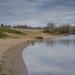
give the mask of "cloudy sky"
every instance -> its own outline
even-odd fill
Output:
[[[24,24],[26,23],[33,26],[39,26],[44,25],[49,22],[62,23],[70,23],[74,24],[75,22],[75,0],[0,0],[0,23],[9,24]]]

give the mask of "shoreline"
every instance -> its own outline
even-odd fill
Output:
[[[44,39],[40,40],[42,39],[38,40],[40,39],[28,39],[24,41],[23,41],[20,43],[10,48],[4,52],[2,58],[0,60],[0,75],[28,75],[28,72],[24,61],[22,57],[22,52],[24,48],[25,48],[32,43],[34,43],[40,41],[47,40],[48,39],[52,39],[60,37],[63,37],[61,36],[51,36],[53,37],[49,36],[51,37],[44,37]]]
[[[22,54],[21,56],[23,48],[27,47],[28,43],[26,41],[25,44],[22,44],[17,46],[10,49],[3,54],[5,55],[1,57],[3,58],[0,60],[1,64],[0,62],[1,67],[0,65],[0,71],[1,73],[0,74],[3,75],[28,75],[27,69],[25,64],[22,58]]]
[[[28,39],[28,40],[23,41],[20,43],[12,47],[5,51],[4,52],[2,56],[0,58],[0,75],[28,75],[28,72],[25,64],[22,57],[22,53],[23,49],[29,45],[31,43],[27,41],[32,39]]]

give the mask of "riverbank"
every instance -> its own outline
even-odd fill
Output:
[[[12,39],[13,38],[0,39],[0,75],[28,75],[27,69],[25,63],[23,62],[22,53],[23,48],[27,47],[31,42],[41,41],[39,39],[35,39],[34,37],[28,37],[30,38],[26,37],[22,37],[24,38],[20,38]],[[44,35],[45,36],[40,35],[42,36],[44,40],[47,39],[52,39],[57,37],[61,37],[59,36],[50,36],[52,35],[48,36]],[[35,38],[36,37],[38,36],[35,36]],[[33,36],[35,35],[31,35]]]

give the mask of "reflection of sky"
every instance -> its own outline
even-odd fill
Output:
[[[68,46],[60,44],[62,43],[57,42],[56,45],[52,46],[50,46],[43,42],[44,43],[36,43],[33,45],[28,46],[25,50],[24,49],[23,56],[24,60],[27,65],[30,75],[75,75],[75,47],[72,43],[72,47],[71,44]]]

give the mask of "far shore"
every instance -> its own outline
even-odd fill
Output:
[[[32,34],[30,38],[30,36],[25,37],[27,36],[23,37],[22,36],[19,38],[12,38],[0,39],[0,75],[28,75],[28,73],[25,63],[23,62],[22,53],[23,49],[26,47],[32,42],[40,41],[42,39],[38,39],[34,38],[37,37],[37,33],[35,36],[33,32],[33,36]],[[47,35],[43,35],[39,34],[44,38],[42,40],[49,39],[58,38],[56,37],[60,37],[63,35],[55,36]]]

